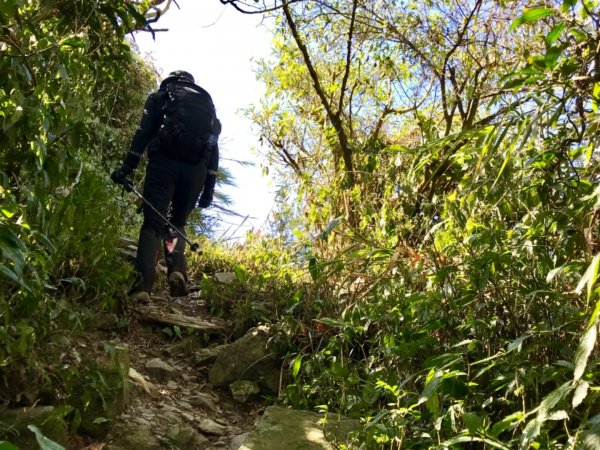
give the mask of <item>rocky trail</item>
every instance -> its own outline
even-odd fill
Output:
[[[205,300],[198,288],[185,297],[172,298],[165,294],[153,296],[148,305],[131,305],[120,314],[103,312],[94,315],[89,324],[89,330],[64,359],[80,361],[80,354],[86,353],[99,365],[100,381],[98,387],[102,403],[88,408],[88,414],[82,414],[80,433],[70,437],[60,412],[62,407],[40,406],[0,412],[0,422],[13,423],[16,448],[23,450],[163,450],[327,450],[336,448],[332,442],[350,443],[349,432],[357,428],[357,422],[331,414],[327,417],[310,411],[298,411],[276,406],[284,378],[283,358],[272,348],[270,328],[263,326],[251,329],[244,335],[234,339],[232,323],[211,316]],[[227,276],[214,278],[226,281]],[[46,437],[53,440],[44,445]],[[30,426],[35,425],[41,436]]]
[[[174,299],[167,296],[154,297],[151,304],[133,307],[128,336],[130,367],[128,375],[130,379],[129,406],[117,419],[107,438],[98,449],[107,450],[175,449],[184,450],[254,450],[333,449],[332,441],[346,441],[349,431],[356,427],[355,421],[332,417],[326,422],[321,415],[306,411],[296,411],[270,405],[277,399],[281,387],[282,373],[281,358],[274,354],[269,345],[269,330],[265,327],[255,328],[235,341],[231,334],[232,324],[210,316],[209,309],[198,290],[186,297]],[[176,330],[172,339],[168,330]]]
[[[153,296],[151,305],[140,305],[132,308],[127,342],[129,349],[130,368],[128,374],[130,379],[129,406],[117,419],[103,445],[105,450],[150,449],[229,449],[234,438],[249,431],[267,404],[258,398],[259,389],[235,393],[235,398],[230,391],[213,387],[209,381],[209,371],[225,345],[229,343],[228,324],[215,318],[208,318],[207,307],[197,291],[188,296],[176,299],[165,296]]]

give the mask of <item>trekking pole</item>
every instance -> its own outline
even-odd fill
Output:
[[[192,252],[199,252],[199,244],[191,242],[180,230],[176,227],[163,215],[134,187],[131,181],[125,180],[123,184],[126,190],[132,192],[139,198],[148,206],[150,207],[152,211],[160,217],[164,222],[167,225],[180,237],[187,243],[188,243]]]

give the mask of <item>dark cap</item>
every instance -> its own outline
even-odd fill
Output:
[[[168,78],[176,78],[182,81],[186,81],[188,82],[195,83],[194,77],[189,72],[181,70],[176,70],[178,71],[174,71],[169,74]]]

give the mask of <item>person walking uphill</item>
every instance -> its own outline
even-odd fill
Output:
[[[186,220],[195,206],[206,209],[212,202],[219,161],[218,137],[222,127],[216,116],[216,111],[210,95],[195,83],[194,77],[186,71],[175,71],[162,81],[158,91],[150,94],[146,101],[140,125],[133,137],[131,147],[122,165],[111,174],[111,179],[116,183],[127,186],[129,177],[137,167],[143,152],[147,151],[149,160],[144,181],[143,196],[163,217],[169,216],[171,222],[181,233],[185,233]],[[129,295],[135,302],[148,302],[154,282],[156,266],[162,241],[166,238],[166,227],[162,218],[148,205],[143,203],[143,223],[140,230],[135,267],[138,277]],[[184,252],[185,243],[183,239],[177,239],[173,248],[168,247],[165,241],[165,256],[171,296],[187,296],[187,270]]]

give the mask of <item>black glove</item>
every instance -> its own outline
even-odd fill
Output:
[[[198,207],[201,208],[207,208],[212,204],[213,198],[213,192],[211,191],[203,191],[203,192],[198,202]]]
[[[112,172],[111,176],[111,180],[117,184],[120,184],[125,186],[127,182],[128,182],[127,177],[132,174],[133,170],[129,167],[125,165],[124,165]]]
[[[206,177],[204,187],[200,198],[198,202],[198,207],[203,208],[208,208],[211,204],[213,200],[214,190],[216,184],[216,180],[217,176],[216,171],[209,171]]]

